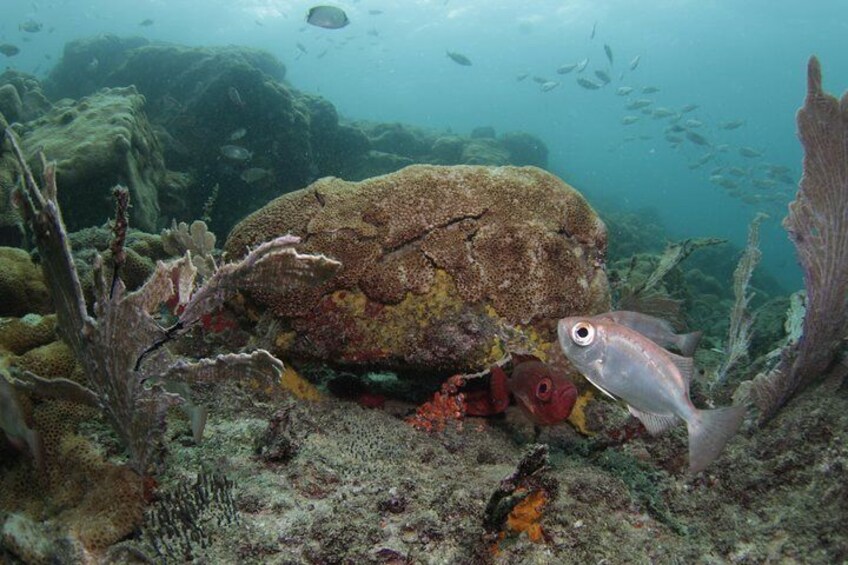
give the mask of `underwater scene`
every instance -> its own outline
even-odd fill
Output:
[[[0,562],[14,564],[673,564],[848,563],[848,3],[840,0],[607,0],[346,0],[330,3],[283,0],[4,0],[0,6],[0,526]]]

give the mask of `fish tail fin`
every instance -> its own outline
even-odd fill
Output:
[[[694,474],[701,471],[717,458],[724,447],[738,430],[742,423],[745,413],[745,406],[733,406],[729,407],[710,410],[696,410],[693,420],[688,423],[690,472]]]
[[[691,333],[679,335],[677,345],[682,355],[686,357],[691,357],[697,348],[703,334],[703,331],[696,331]]]

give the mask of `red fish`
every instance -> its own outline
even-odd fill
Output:
[[[487,416],[503,412],[508,407],[510,394],[514,397],[518,405],[534,424],[544,426],[557,424],[568,418],[578,395],[577,389],[569,379],[559,372],[534,357],[516,358],[516,361],[510,379],[500,367],[492,367],[489,391],[478,391],[483,394],[466,393],[466,414],[474,416]]]

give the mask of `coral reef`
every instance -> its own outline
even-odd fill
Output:
[[[33,263],[28,253],[22,249],[9,247],[0,247],[0,316],[13,317],[20,317],[29,313],[46,314],[52,310],[51,300],[40,269]]]
[[[606,240],[604,225],[577,191],[553,176],[535,168],[504,168],[412,166],[392,174],[354,184],[333,178],[321,179],[306,189],[280,197],[242,221],[229,235],[224,251],[236,257],[261,242],[287,232],[303,237],[303,250],[324,253],[341,261],[345,266],[330,283],[281,299],[264,291],[252,297],[284,323],[276,348],[285,355],[356,364],[371,364],[429,373],[468,373],[490,365],[503,355],[498,346],[507,326],[525,327],[525,347],[544,357],[545,344],[555,340],[553,322],[571,312],[599,312],[607,309],[609,297],[603,263]]]
[[[131,467],[141,475],[149,473],[161,450],[167,408],[181,403],[180,395],[166,392],[160,381],[189,382],[238,374],[260,381],[271,375],[271,383],[282,371],[282,363],[266,352],[260,349],[250,354],[226,355],[193,363],[174,358],[161,346],[179,331],[184,331],[215,310],[240,286],[248,289],[271,284],[277,287],[304,282],[319,282],[333,274],[339,265],[322,257],[297,254],[292,247],[298,238],[277,238],[255,248],[239,262],[223,265],[201,286],[195,286],[196,269],[188,256],[168,264],[159,263],[155,272],[138,291],[129,294],[117,273],[125,258],[123,251],[127,228],[128,192],[121,188],[116,189],[117,207],[112,247],[113,263],[111,282],[107,284],[99,257],[94,268],[96,293],[93,318],[87,312],[80,283],[70,252],[58,202],[55,165],[43,162],[44,190],[37,185],[11,132],[6,131],[24,175],[22,194],[23,213],[44,261],[45,277],[55,299],[59,333],[80,361],[86,377],[85,386],[65,379],[47,379],[26,371],[18,377],[18,386],[42,397],[72,399],[99,408],[129,451]],[[177,324],[166,330],[151,315],[173,296],[177,296],[178,318]]]
[[[64,189],[60,197],[60,204],[68,210],[67,221],[71,230],[103,223],[109,216],[112,208],[111,189],[116,183],[128,186],[133,204],[130,218],[134,226],[153,232],[161,225],[158,188],[164,184],[165,168],[160,146],[143,111],[144,99],[133,86],[123,88],[105,89],[71,104],[64,104],[56,107],[42,117],[27,123],[16,129],[29,156],[40,150],[57,163],[57,176]]]

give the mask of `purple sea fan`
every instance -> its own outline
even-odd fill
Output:
[[[799,136],[804,149],[803,174],[796,200],[791,203],[784,224],[796,248],[803,271],[807,297],[802,337],[794,348],[785,351],[781,362],[770,374],[757,376],[751,391],[752,398],[760,409],[763,419],[770,418],[797,391],[827,370],[833,362],[848,327],[848,92],[839,100],[823,91],[820,63],[816,57],[811,57],[808,66],[808,86],[805,104],[797,113]]]

